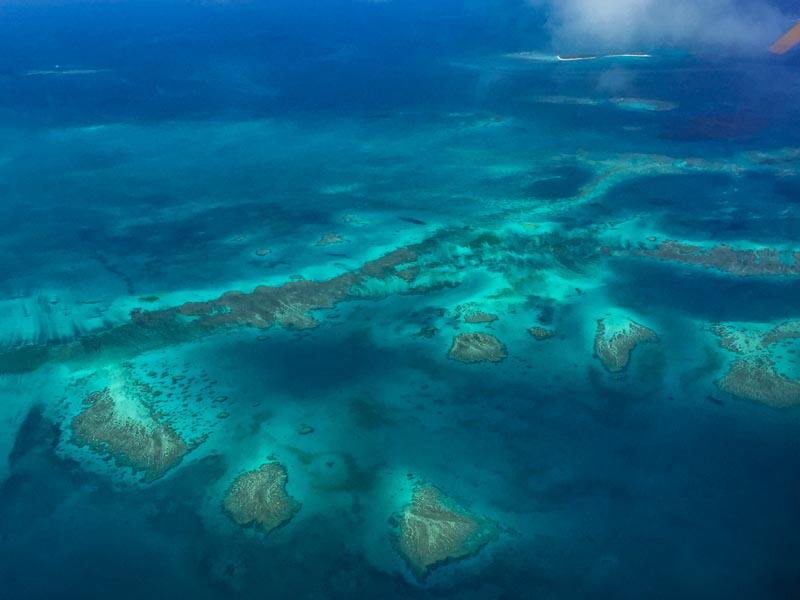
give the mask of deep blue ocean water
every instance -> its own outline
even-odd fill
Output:
[[[800,318],[800,272],[750,274],[635,255],[666,240],[703,248],[776,249],[787,266],[800,249],[800,51],[780,56],[668,44],[618,48],[653,56],[562,62],[546,6],[508,0],[285,2],[0,2],[0,353],[0,597],[12,599],[177,598],[800,598],[800,393],[793,387],[786,407],[724,390],[720,383],[736,356],[710,330],[718,323],[760,332]],[[346,302],[309,311],[320,325],[309,329],[241,323],[196,334],[188,323],[128,338],[134,310],[155,311],[298,280],[326,281],[400,248],[420,245],[418,290],[395,276],[363,281]],[[73,443],[73,421],[88,394],[124,381],[163,386],[157,417],[200,444],[158,480],[147,484],[108,447],[80,448]],[[423,582],[413,576],[395,547],[397,513],[408,506],[414,481],[436,485],[463,508],[498,522],[502,534],[475,555],[437,567]],[[222,497],[237,475],[274,459],[287,467],[287,492],[304,505],[288,524],[268,533],[238,526],[222,510]],[[658,333],[658,342],[638,345],[621,373],[604,368],[593,345],[598,319],[636,321]],[[503,342],[507,356],[502,362],[463,363],[447,357],[456,334],[486,332]],[[746,358],[769,355],[783,380],[800,386],[797,336],[777,347],[749,349]],[[492,323],[465,323],[463,306],[497,315]],[[169,375],[193,378],[185,400]],[[644,99],[666,110],[647,110],[619,99]],[[547,327],[554,336],[537,342],[526,330]],[[346,241],[317,246],[331,232]],[[578,43],[564,54],[588,52]]]

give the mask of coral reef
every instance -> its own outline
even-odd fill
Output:
[[[533,326],[527,330],[529,334],[533,337],[538,341],[542,341],[553,337],[556,335],[555,332],[546,328],[538,326]]]
[[[456,336],[453,340],[452,345],[448,353],[449,358],[465,363],[473,363],[485,361],[497,363],[503,361],[507,356],[507,351],[505,345],[500,342],[497,338],[487,333],[480,332],[478,333],[463,333]]]
[[[88,334],[66,343],[47,345],[32,345],[0,349],[0,373],[21,373],[33,371],[49,361],[71,361],[108,352],[115,359],[174,344],[192,341],[221,328],[241,325],[265,329],[276,325],[298,329],[308,329],[320,325],[309,313],[316,310],[334,308],[339,302],[384,296],[380,287],[364,285],[371,279],[379,282],[392,278],[405,284],[414,282],[422,268],[414,263],[420,250],[435,244],[435,237],[423,243],[397,249],[377,259],[365,263],[361,269],[321,281],[306,280],[300,275],[293,275],[288,283],[278,286],[258,286],[251,292],[229,291],[214,299],[149,311],[136,308],[130,312],[130,321],[98,333]],[[402,290],[393,289],[394,293],[423,294],[456,284],[436,281]]]
[[[652,258],[664,261],[688,264],[711,268],[736,276],[783,275],[800,275],[800,251],[794,252],[790,261],[785,260],[780,250],[771,248],[737,250],[727,245],[721,244],[707,248],[702,246],[687,244],[671,240],[659,243],[653,248],[638,248],[630,251],[617,252],[617,254],[629,254],[634,256]]]
[[[289,282],[281,286],[259,286],[251,293],[235,291],[227,292],[215,300],[204,302],[191,302],[183,304],[175,309],[182,316],[195,318],[190,324],[197,327],[214,328],[226,325],[246,325],[266,330],[276,324],[297,329],[306,329],[318,326],[319,322],[308,314],[310,311],[327,308],[333,308],[337,303],[349,299],[351,287],[361,280],[356,274],[347,273],[325,281],[298,280]]]
[[[365,263],[358,272],[345,273],[331,279],[320,281],[295,279],[280,286],[257,286],[252,293],[230,291],[211,301],[186,303],[174,309],[182,316],[193,318],[191,325],[195,327],[214,328],[227,325],[244,325],[264,329],[277,325],[298,329],[307,329],[317,327],[320,323],[307,313],[316,310],[334,308],[338,303],[364,296],[354,293],[354,287],[364,282],[367,277],[382,280],[393,275],[410,282],[418,275],[418,267],[410,267],[398,272],[397,267],[413,262],[418,257],[413,247],[403,247],[375,260]]]
[[[717,384],[722,390],[739,397],[756,401],[771,406],[779,408],[800,406],[800,381],[791,379],[777,372],[769,359],[763,356],[759,356],[752,358],[743,358],[735,360],[727,373]]]
[[[0,372],[28,372],[50,361],[76,361],[104,354],[115,360],[170,345],[192,341],[226,328],[246,326],[263,330],[276,326],[303,330],[316,327],[321,323],[313,312],[335,308],[340,302],[381,298],[393,294],[428,294],[460,285],[463,275],[459,272],[477,264],[501,272],[509,266],[499,245],[526,256],[526,273],[531,272],[527,265],[543,268],[554,260],[560,265],[581,272],[596,257],[596,240],[590,236],[568,236],[560,234],[537,236],[499,236],[493,233],[476,236],[474,229],[455,227],[441,230],[417,243],[398,248],[365,263],[360,269],[346,272],[326,280],[308,280],[295,275],[282,285],[261,285],[250,291],[231,290],[216,297],[153,310],[134,309],[130,314],[130,321],[98,333],[81,336],[76,341],[50,346],[30,346],[0,350]],[[512,294],[524,293],[531,282],[527,276],[511,283]],[[470,320],[488,322],[490,312],[481,311]],[[498,346],[499,356],[488,360],[500,360],[505,356]]]
[[[594,341],[594,351],[606,369],[611,372],[620,372],[625,370],[629,364],[631,353],[639,343],[658,341],[658,336],[654,331],[627,318],[612,323],[607,319],[600,318],[597,322],[597,330]]]
[[[394,274],[401,279],[409,283],[413,283],[419,275],[421,268],[418,266],[411,266],[402,269],[396,270]]]
[[[774,407],[785,407],[800,406],[800,380],[790,378],[778,371],[775,358],[778,344],[800,338],[800,321],[786,321],[764,332],[747,327],[739,327],[717,323],[709,328],[719,339],[720,347],[739,356],[730,366],[726,374],[716,382],[721,389],[737,397],[762,403]]]
[[[761,339],[761,344],[763,347],[767,347],[782,341],[800,338],[800,321],[789,321],[780,324],[768,331]]]
[[[753,352],[757,352],[763,349],[761,336],[746,329],[720,324],[714,324],[709,328],[713,333],[720,338],[719,343],[721,347],[729,351],[742,355],[749,354]]]
[[[458,305],[455,309],[455,317],[463,317],[465,323],[475,324],[488,323],[498,320],[498,316],[494,314],[486,312],[477,307],[476,303],[469,303],[465,305]]]
[[[477,310],[476,311],[464,312],[464,321],[467,323],[474,324],[487,323],[495,321],[498,319],[497,315]]]
[[[223,502],[224,511],[238,524],[244,527],[258,527],[267,533],[287,523],[302,506],[286,492],[287,472],[284,466],[277,462],[271,462],[262,465],[256,470],[245,472],[237,477],[226,492]]]
[[[97,453],[110,455],[118,465],[128,466],[141,473],[145,482],[151,482],[161,477],[178,464],[192,448],[169,425],[158,420],[149,407],[139,399],[130,394],[112,392],[107,388],[90,394],[84,401],[86,408],[72,419],[72,442],[78,446],[88,446]]]
[[[432,570],[449,562],[476,554],[481,548],[498,537],[499,527],[495,522],[475,515],[453,502],[444,492],[432,485],[424,484],[414,490],[411,504],[404,509],[400,516],[396,542],[398,550],[415,576],[423,580]]]
[[[342,243],[346,242],[346,239],[339,235],[335,233],[326,233],[317,241],[315,245],[319,247]]]
[[[420,338],[424,338],[429,339],[435,336],[439,329],[433,326],[429,325],[428,326],[424,326],[420,328],[420,330],[412,337]]]
[[[363,275],[381,280],[386,279],[389,275],[396,274],[396,267],[413,263],[418,259],[418,246],[401,247],[377,259],[365,263],[362,267],[360,271]]]

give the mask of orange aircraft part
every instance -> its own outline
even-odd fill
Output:
[[[800,42],[800,23],[798,23],[772,45],[769,49],[772,52],[778,54],[783,54]]]

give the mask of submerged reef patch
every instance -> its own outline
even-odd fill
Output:
[[[456,306],[454,313],[457,318],[463,318],[465,323],[474,324],[481,324],[490,323],[498,320],[498,315],[483,310],[475,303],[470,302],[466,304]]]
[[[783,344],[800,338],[800,321],[787,321],[762,332],[750,327],[737,327],[732,325],[714,324],[710,329],[718,338],[720,347],[739,356],[730,366],[726,374],[715,383],[719,388],[732,395],[778,408],[800,406],[800,380],[789,377],[779,370],[778,348]]]
[[[316,243],[315,245],[319,247],[342,243],[346,242],[347,240],[339,234],[333,233],[327,233],[322,236]]]
[[[498,318],[496,314],[488,313],[478,310],[473,311],[465,312],[463,316],[465,322],[467,323],[474,324],[489,323],[497,320]]]
[[[800,405],[800,381],[790,379],[784,375],[777,372],[772,362],[765,355],[752,358],[743,358],[735,360],[726,375],[716,383],[723,390],[735,396],[759,402],[774,407],[791,407]]]
[[[539,326],[534,326],[527,329],[528,333],[538,341],[542,341],[553,337],[557,334],[555,332],[549,329]]]
[[[417,246],[411,246],[407,247],[402,247],[387,254],[377,259],[366,262],[362,267],[360,271],[363,275],[377,279],[383,280],[393,274],[397,274],[396,267],[416,262],[419,257]]]
[[[463,333],[456,336],[453,340],[452,345],[448,353],[449,358],[468,364],[485,361],[498,363],[503,361],[507,356],[507,350],[504,344],[498,339],[492,335],[481,332],[475,333]]]
[[[261,465],[259,469],[243,473],[234,480],[224,496],[223,505],[225,512],[239,525],[245,527],[257,527],[267,533],[289,522],[302,505],[285,491],[288,478],[286,468],[278,462],[271,462]]]
[[[171,469],[180,463],[183,458],[192,448],[170,425],[157,419],[150,407],[134,395],[107,389],[91,393],[84,401],[86,408],[71,420],[72,442],[79,447],[88,446],[95,452],[111,456],[119,466],[128,466],[141,473],[145,482],[151,482],[163,476]]]
[[[500,530],[497,523],[489,519],[475,515],[454,502],[441,489],[425,483],[414,490],[411,504],[403,510],[398,519],[399,524],[396,534],[396,546],[414,575],[420,580],[424,580],[432,570],[453,561],[465,558],[476,554],[486,545],[497,538]]]
[[[629,363],[632,352],[639,343],[658,341],[658,336],[654,331],[627,318],[616,320],[602,318],[597,320],[597,330],[594,341],[594,351],[606,369],[611,372],[620,372],[625,370]]]

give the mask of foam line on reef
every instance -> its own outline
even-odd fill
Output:
[[[531,51],[522,51],[524,52],[508,53],[501,56],[507,58],[529,62],[566,62],[587,61],[607,59],[627,59],[631,58],[636,59],[649,58],[653,58],[654,54],[644,53],[637,53],[599,54],[569,55],[553,54]]]
[[[51,69],[29,70],[24,74],[28,76],[65,76],[88,75],[108,73],[112,72],[112,69],[81,68],[61,69],[57,65],[56,68]]]
[[[621,54],[611,54],[589,55],[556,55],[557,60],[565,62],[589,60],[625,58],[652,58],[653,54],[641,53],[623,53]]]

